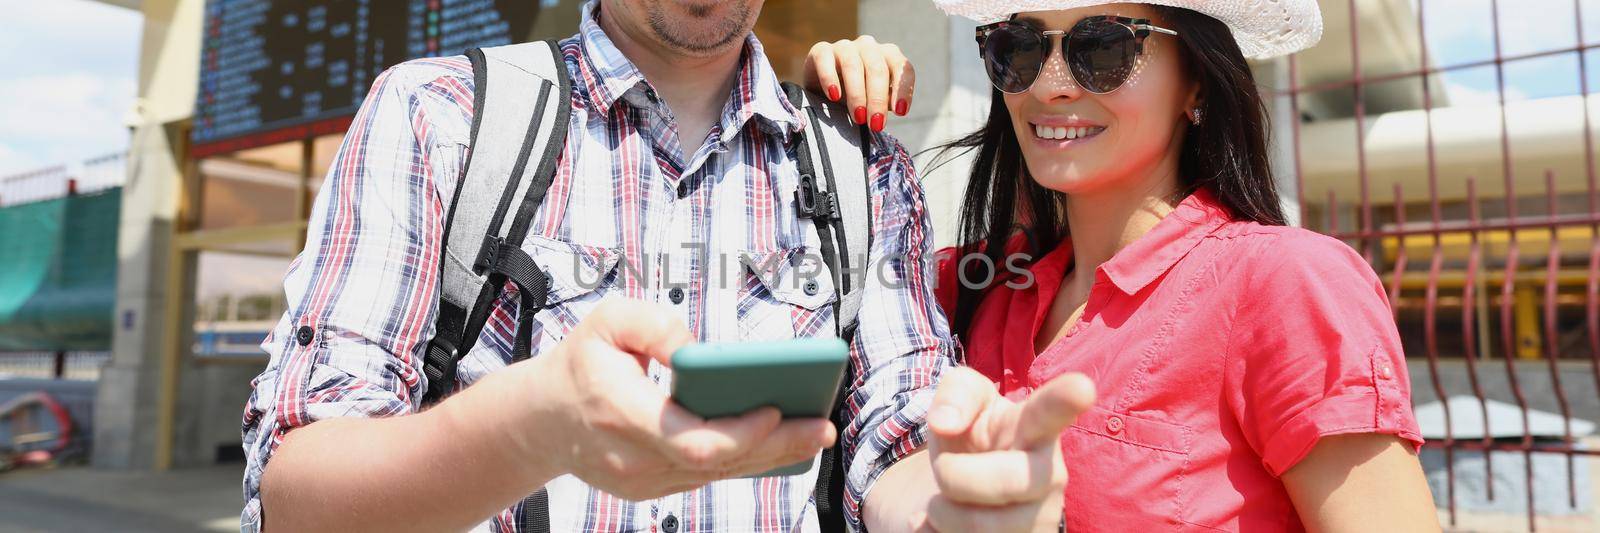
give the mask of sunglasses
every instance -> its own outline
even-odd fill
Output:
[[[1035,83],[1052,50],[1055,36],[1062,36],[1063,55],[1074,81],[1081,87],[1094,94],[1106,94],[1120,88],[1132,74],[1138,58],[1143,52],[1143,41],[1153,32],[1177,36],[1175,31],[1151,25],[1149,20],[1114,16],[1095,16],[1082,19],[1069,30],[1042,31],[1023,21],[1008,20],[977,27],[976,37],[988,75],[995,88],[1005,93],[1014,94],[1025,92]]]

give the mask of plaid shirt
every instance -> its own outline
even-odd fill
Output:
[[[705,142],[692,154],[683,153],[673,116],[640,72],[619,53],[587,10],[578,35],[561,42],[573,83],[571,127],[554,181],[522,248],[552,276],[548,305],[534,318],[533,354],[551,349],[607,294],[670,304],[701,341],[765,340],[835,334],[830,277],[815,277],[822,286],[805,289],[793,279],[815,259],[819,241],[813,228],[796,217],[792,196],[798,180],[792,134],[806,127],[782,92],[755,36],[748,37],[731,97]],[[354,121],[314,204],[305,248],[284,279],[288,310],[262,346],[272,356],[245,409],[242,432],[248,461],[244,482],[243,530],[261,527],[259,487],[264,467],[288,430],[330,417],[401,415],[417,411],[427,384],[421,369],[424,346],[433,333],[445,212],[467,154],[473,107],[473,76],[464,57],[409,61],[381,75]],[[851,350],[852,363],[846,399],[847,516],[858,529],[861,498],[884,468],[923,444],[922,420],[939,373],[953,360],[954,346],[929,286],[930,226],[910,157],[891,137],[876,136],[868,162],[873,221],[872,260],[884,266],[868,286]],[[640,502],[622,501],[567,475],[548,483],[554,531],[653,531],[670,515],[683,531],[815,531],[814,469],[803,476],[725,480],[691,492]],[[459,366],[458,387],[465,387],[510,362],[518,311],[516,288],[508,284],[478,341]],[[478,529],[516,531],[523,511],[519,506],[503,511]],[[650,373],[666,391],[671,371],[655,366]],[[757,276],[750,264],[780,266]]]

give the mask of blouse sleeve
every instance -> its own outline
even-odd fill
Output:
[[[1410,384],[1402,346],[1383,285],[1361,257],[1339,240],[1309,233],[1290,232],[1266,240],[1245,275],[1251,279],[1234,315],[1225,377],[1228,403],[1246,439],[1273,475],[1280,475],[1301,461],[1324,436],[1363,433],[1391,434],[1420,447],[1422,440],[1410,406]]]

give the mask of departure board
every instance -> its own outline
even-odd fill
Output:
[[[470,47],[502,45],[525,40],[543,2],[537,0],[206,0],[198,97],[193,122],[191,156],[198,157],[345,130],[376,77],[387,67],[412,58],[460,54]]]

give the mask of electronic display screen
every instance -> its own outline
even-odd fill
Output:
[[[457,55],[470,48],[526,41],[542,5],[557,3],[537,0],[207,0],[197,101],[193,120],[191,157],[200,157],[345,130],[376,77],[386,68],[403,61],[421,57]]]

